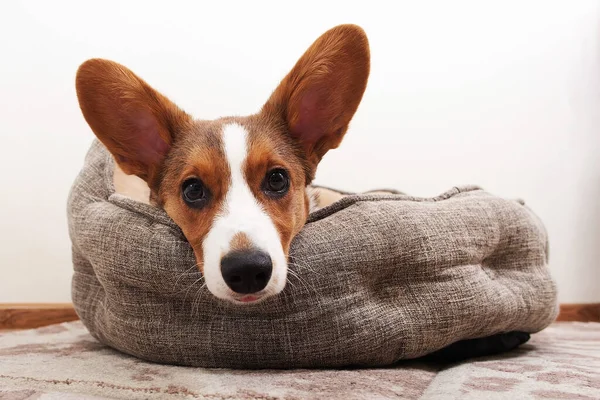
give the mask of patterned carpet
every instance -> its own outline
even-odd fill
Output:
[[[600,323],[557,323],[540,333],[532,336],[531,341],[516,351],[504,355],[444,366],[415,361],[405,362],[396,367],[383,369],[243,371],[192,368],[151,364],[117,352],[96,342],[79,322],[51,326],[35,330],[0,333],[0,399],[84,399],[245,399],[275,400],[280,399],[326,399],[330,400],[377,399],[600,399]]]

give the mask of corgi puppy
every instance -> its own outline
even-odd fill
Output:
[[[248,116],[223,117],[216,120],[196,120],[121,64],[101,59],[89,59],[78,68],[76,79],[76,92],[83,116],[97,137],[112,154],[122,174],[138,176],[145,182],[152,203],[163,208],[183,232],[193,249],[199,270],[204,276],[207,287],[214,296],[235,303],[244,304],[253,303],[280,293],[286,285],[288,254],[291,242],[305,224],[310,208],[309,187],[321,158],[330,150],[339,146],[366,88],[370,66],[369,42],[362,29],[354,25],[340,25],[326,32],[313,43],[274,91],[258,113]]]

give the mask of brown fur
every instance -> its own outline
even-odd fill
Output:
[[[292,142],[281,140],[281,127],[259,116],[247,118],[242,124],[248,131],[250,139],[247,157],[244,168],[244,175],[254,195],[262,205],[265,210],[270,216],[279,233],[284,251],[287,256],[292,239],[304,225],[308,214],[308,200],[305,195],[306,182],[304,172],[304,163],[303,159]],[[290,180],[290,188],[287,194],[281,199],[272,199],[262,192],[261,184],[267,172],[275,168],[282,168],[289,172]]]
[[[283,80],[262,109],[262,113],[272,114],[286,120],[290,135],[299,141],[304,151],[307,162],[307,180],[312,181],[317,165],[328,150],[338,147],[359,104],[365,91],[370,69],[370,55],[367,37],[362,29],[354,25],[342,25],[330,30],[317,39],[299,60],[291,71]]]
[[[339,145],[359,104],[366,86],[369,70],[369,47],[364,31],[355,25],[341,25],[325,33],[310,47],[280,84],[258,114],[247,117],[230,117],[212,121],[196,121],[126,68],[112,61],[93,59],[85,62],[79,69],[76,80],[77,94],[84,117],[100,141],[108,148],[123,171],[139,176],[147,182],[154,199],[181,228],[194,250],[201,271],[203,258],[202,241],[209,231],[216,215],[221,212],[230,181],[230,173],[220,136],[224,124],[235,122],[245,127],[249,136],[248,153],[243,172],[251,191],[271,218],[279,233],[284,253],[288,254],[291,241],[304,225],[310,208],[305,187],[312,181],[318,163],[327,151]],[[209,189],[211,196],[205,207],[198,210],[185,205],[181,193],[182,182],[192,177],[200,178]],[[260,188],[268,171],[274,168],[283,168],[289,172],[291,182],[289,192],[281,199],[270,198]],[[247,239],[239,238],[231,246],[246,246]]]
[[[192,122],[191,117],[181,110],[177,106],[155,90],[125,67],[112,61],[97,59],[91,59],[82,64],[78,69],[76,81],[77,96],[84,117],[98,138],[111,152],[123,170],[129,174],[134,174],[145,180],[153,191],[157,189],[156,178],[164,158],[174,140],[176,135],[190,126]]]
[[[253,247],[253,245],[251,241],[245,233],[240,232],[240,233],[235,234],[230,243],[230,247],[231,251],[247,250]]]

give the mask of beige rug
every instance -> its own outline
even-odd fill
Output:
[[[239,371],[168,366],[147,363],[102,346],[91,337],[79,321],[26,331],[0,333],[0,399],[209,399],[213,400],[230,399],[326,399],[330,400],[375,399],[600,399],[600,323],[570,323],[555,324],[533,337],[529,343],[509,354],[447,366],[434,365],[417,362],[406,362],[394,368],[342,370]]]

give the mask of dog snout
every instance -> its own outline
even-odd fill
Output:
[[[272,275],[273,265],[271,258],[267,253],[259,250],[250,249],[233,251],[224,256],[221,261],[221,272],[224,280],[228,287],[235,292],[241,294],[250,294],[258,292],[266,287]]]

